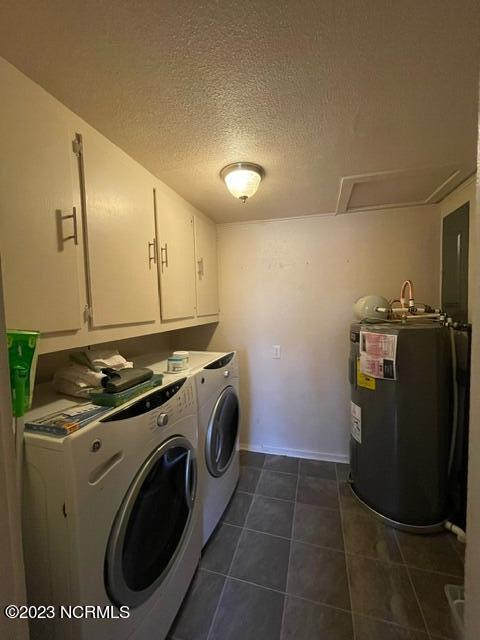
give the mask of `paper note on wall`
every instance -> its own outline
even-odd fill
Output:
[[[361,411],[361,407],[351,401],[351,435],[357,442],[361,444],[362,440],[362,430]]]
[[[367,331],[360,331],[360,369],[363,374],[376,378],[396,380],[396,363],[397,341],[397,334],[376,333]]]

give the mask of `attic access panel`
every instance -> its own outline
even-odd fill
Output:
[[[448,165],[449,166],[431,167],[418,169],[398,170],[343,177],[341,181],[336,214],[383,208],[393,208],[429,204],[439,201],[452,187],[452,182],[459,174],[460,170],[456,166]]]

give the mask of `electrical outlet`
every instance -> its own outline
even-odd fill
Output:
[[[281,357],[281,346],[279,345],[273,345],[272,348],[272,358],[275,359],[280,359]]]

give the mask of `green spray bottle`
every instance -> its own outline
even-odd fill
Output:
[[[16,417],[22,417],[31,406],[37,361],[38,357],[37,349],[38,349],[39,332],[33,331],[7,330],[7,342],[9,358],[10,377],[13,415]]]

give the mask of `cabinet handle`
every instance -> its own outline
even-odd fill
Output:
[[[151,267],[151,264],[153,260],[153,264],[157,265],[157,257],[156,242],[155,238],[150,242],[148,242],[148,253],[149,267]]]
[[[161,262],[162,272],[164,265],[167,269],[168,267],[168,247],[166,242],[164,247],[161,247]]]
[[[73,239],[75,244],[78,245],[78,236],[77,215],[77,211],[75,205],[72,209],[72,214],[67,215],[63,215],[61,210],[57,210],[57,216],[60,240],[62,245],[68,240]],[[63,236],[63,225],[64,221],[72,218],[73,226],[73,235]]]
[[[204,275],[204,261],[203,257],[197,261],[198,265],[198,275],[199,277],[203,277]]]

